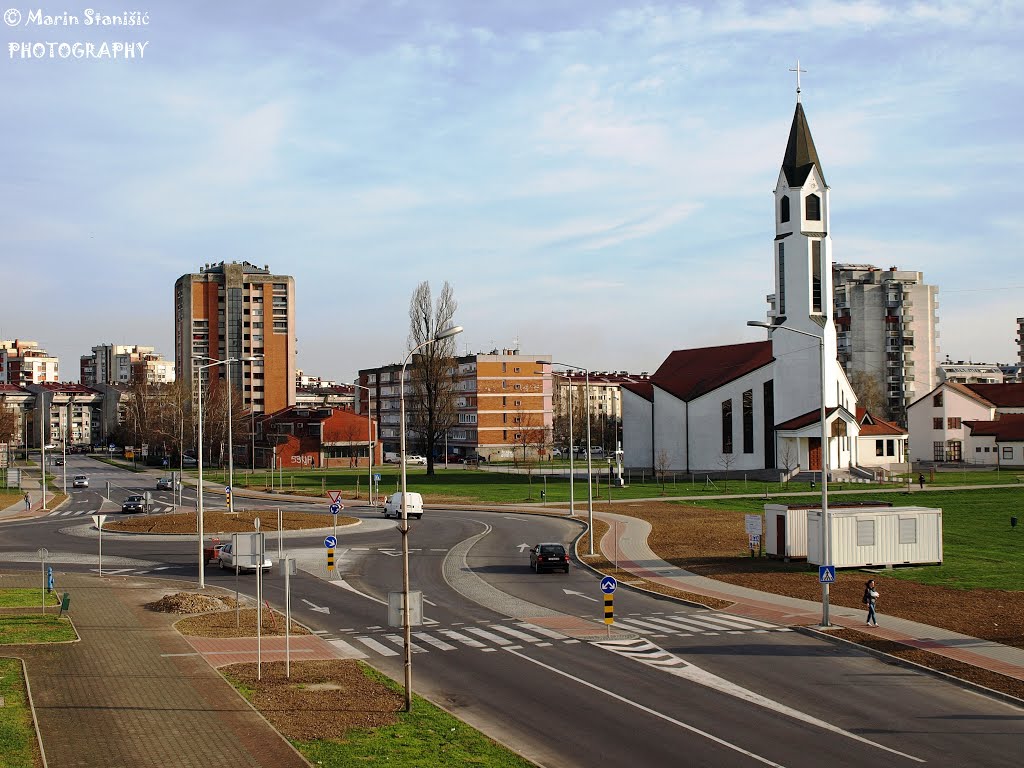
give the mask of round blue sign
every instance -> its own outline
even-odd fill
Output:
[[[330,505],[330,511],[332,515],[336,515],[340,513],[341,508],[339,504],[335,503],[335,504]]]
[[[324,541],[325,548],[333,548],[337,545],[337,540],[335,536],[327,536]]]
[[[616,580],[613,577],[607,576],[601,580],[601,591],[605,594],[612,594],[616,590],[617,584]]]

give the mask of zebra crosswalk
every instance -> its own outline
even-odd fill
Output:
[[[552,629],[517,620],[505,622],[487,622],[477,625],[461,623],[446,627],[428,619],[422,629],[412,632],[412,653],[423,653],[431,651],[449,652],[461,649],[471,649],[486,653],[502,650],[516,650],[526,647],[548,647],[557,644],[576,644],[579,640]],[[689,637],[699,635],[743,634],[791,631],[787,628],[746,617],[710,612],[686,613],[638,614],[615,620],[614,627],[643,637],[633,643],[626,643],[627,648],[643,648],[645,652],[654,647],[646,638]],[[382,656],[396,656],[404,652],[404,639],[402,635],[384,627],[368,627],[360,629],[346,628],[324,634],[325,639],[332,640],[343,637],[345,642],[366,652]],[[625,652],[613,642],[616,651]]]
[[[45,517],[66,518],[86,516],[90,515],[97,514],[99,510],[91,509],[57,509],[46,514]],[[160,513],[167,513],[175,511],[175,507],[171,505],[150,504],[149,514]]]

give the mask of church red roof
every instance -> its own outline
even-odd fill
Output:
[[[801,429],[811,424],[820,423],[821,418],[820,413],[820,408],[816,408],[806,413],[786,421],[775,426],[776,430],[796,430]],[[830,407],[826,409],[826,419],[838,409],[835,407]]]
[[[998,407],[1024,407],[1024,383],[1012,383],[990,384],[975,383],[962,385],[994,405]]]
[[[672,351],[651,378],[652,382],[661,389],[684,401],[690,401],[771,363],[773,359],[771,341],[762,341],[739,344]]]
[[[1019,442],[1024,441],[1024,414],[1004,414],[1000,419],[991,421],[964,421],[963,424],[970,428],[973,436],[992,436],[999,442]]]
[[[653,384],[649,381],[641,382],[625,382],[621,384],[621,388],[629,391],[643,398],[648,401],[653,402]]]

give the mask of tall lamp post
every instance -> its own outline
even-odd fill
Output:
[[[202,386],[201,371],[220,365],[229,365],[234,362],[253,361],[259,357],[235,358],[220,360],[204,356],[194,356],[192,360],[207,360],[212,361],[206,364],[194,366],[196,371],[200,374],[198,378],[198,448],[197,452],[198,467],[197,515],[199,566],[199,589],[205,588],[204,560],[203,555],[203,517],[204,513],[203,496],[203,443]],[[233,447],[231,441],[231,384],[229,375],[228,380],[228,433],[229,463],[229,488],[231,485],[231,476]],[[232,503],[233,497],[233,492],[228,500],[229,508]]]
[[[815,339],[818,343],[820,360],[820,432],[822,464],[821,485],[822,531],[822,565],[832,566],[831,541],[831,525],[828,501],[829,450],[827,428],[827,417],[825,400],[827,388],[826,379],[826,364],[824,342],[824,330],[821,336],[809,332],[787,326],[776,326],[760,321],[748,321],[747,326],[766,328],[770,334],[779,329],[785,330]],[[822,615],[821,626],[826,627],[830,626],[829,613],[829,583],[822,582]]]
[[[406,448],[406,424],[404,390],[405,373],[408,362],[416,352],[434,343],[454,336],[462,332],[462,326],[450,326],[439,331],[432,337],[410,350],[403,361],[400,378],[400,441],[401,485],[402,498],[401,507],[401,525],[400,530],[402,538],[403,582],[403,613],[405,692],[405,711],[411,711],[412,699],[412,654],[410,604],[410,591],[407,495]]]
[[[368,501],[373,507],[373,443],[372,414],[370,408],[370,397],[371,387],[353,383],[352,386],[359,389],[363,389],[367,391],[367,418],[368,432],[367,436],[368,452]]]
[[[589,369],[562,362],[536,361],[539,365],[555,365],[582,370],[585,374],[586,420],[586,440],[588,504],[588,527],[589,555],[594,555],[592,466],[590,398],[589,375]],[[570,419],[570,444],[569,448],[570,456],[570,515],[573,515],[573,487],[572,483],[574,472],[572,461],[574,450],[572,428],[572,403],[571,399],[572,387],[571,373],[569,377],[570,395],[569,403]]]

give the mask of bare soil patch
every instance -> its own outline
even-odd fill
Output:
[[[252,607],[241,607],[242,600],[237,605],[234,596],[195,593],[191,592],[181,592],[167,595],[156,601],[145,605],[146,609],[163,612],[189,615],[176,623],[175,627],[182,635],[225,638],[232,637],[256,637],[257,611]],[[262,613],[261,634],[267,636],[283,636],[285,632],[285,617],[279,612],[265,609]],[[293,621],[291,627],[291,635],[310,635],[308,628]]]
[[[169,514],[139,516],[107,521],[104,525],[104,530],[144,533],[169,534],[194,534],[197,530],[197,515],[193,513],[173,513]],[[253,532],[254,520],[259,517],[261,531],[277,531],[277,514],[267,510],[228,512],[204,511],[204,534]],[[303,530],[332,527],[335,523],[328,515],[297,512],[282,512],[282,530]],[[358,519],[346,516],[337,516],[338,527],[356,524]]]

